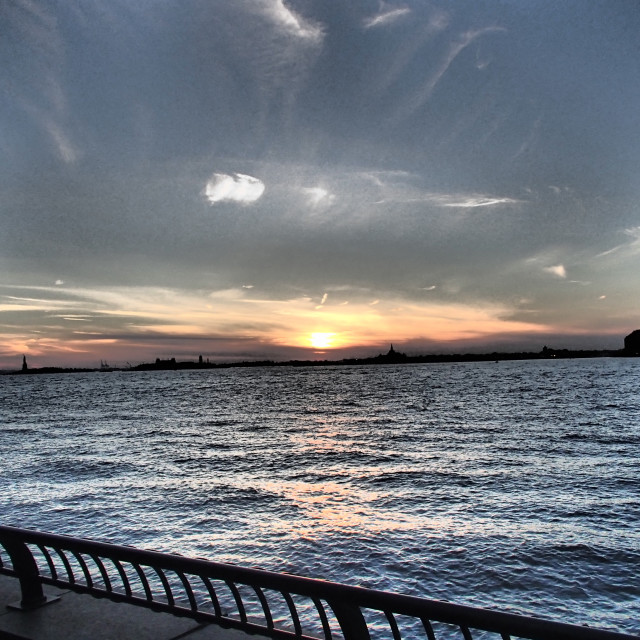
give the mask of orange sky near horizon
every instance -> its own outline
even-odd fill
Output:
[[[188,360],[201,355],[212,360],[275,359],[332,359],[332,353],[340,357],[374,355],[393,341],[397,348],[409,343],[411,353],[450,350],[453,344],[478,345],[521,335],[536,340],[529,348],[539,349],[554,327],[511,320],[514,310],[501,306],[430,303],[418,303],[397,298],[369,299],[361,293],[351,299],[344,292],[323,294],[320,299],[304,296],[283,300],[261,299],[252,289],[242,288],[212,292],[133,287],[86,289],[56,286],[31,289],[29,297],[22,296],[0,305],[0,312],[23,313],[22,324],[0,334],[1,367],[15,369],[24,353],[31,366],[97,366],[101,360],[117,363],[136,363],[171,357]]]

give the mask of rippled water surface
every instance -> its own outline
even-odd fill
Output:
[[[631,359],[580,360],[305,368],[278,367],[166,372],[126,372],[0,377],[0,444],[3,457],[0,484],[0,513],[3,523],[266,568],[635,633],[640,632],[640,361]]]

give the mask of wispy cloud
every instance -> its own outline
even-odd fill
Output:
[[[55,145],[59,155],[65,163],[73,163],[78,159],[79,153],[68,135],[59,123],[47,117],[43,119],[43,125],[48,132]]]
[[[631,241],[617,245],[596,255],[596,258],[601,258],[609,256],[616,253],[629,254],[636,255],[640,250],[640,226],[635,226],[637,227],[628,228],[623,231],[625,235],[631,238]]]
[[[422,47],[432,39],[445,30],[449,24],[450,19],[449,14],[442,10],[438,9],[433,11],[426,24],[422,26],[418,29],[418,33],[412,37],[402,42],[394,56],[389,62],[386,70],[381,70],[377,82],[375,89],[376,93],[380,94],[386,90],[398,80],[407,66],[418,54]]]
[[[261,197],[265,190],[265,186],[263,182],[257,178],[247,175],[238,173],[230,174],[214,173],[204,188],[204,194],[208,201],[212,205],[225,201],[230,201],[248,204],[255,202]]]
[[[435,88],[459,54],[473,42],[482,36],[489,33],[505,31],[502,27],[493,26],[480,29],[466,31],[458,35],[455,39],[451,41],[447,50],[443,56],[440,62],[426,80],[422,86],[413,96],[409,101],[402,106],[397,115],[399,117],[405,117],[410,115],[424,105],[430,98]]]
[[[357,176],[373,184],[377,189],[378,198],[375,203],[381,204],[393,202],[398,203],[426,203],[434,206],[448,208],[472,208],[522,204],[527,201],[507,196],[484,193],[444,192],[436,192],[422,188],[420,184],[421,180],[420,176],[404,171],[366,172],[358,172]]]
[[[406,6],[394,8],[388,7],[385,3],[381,3],[379,12],[363,21],[363,25],[365,29],[387,25],[392,23],[411,12],[411,10]]]
[[[62,81],[65,64],[65,49],[63,37],[55,15],[44,3],[38,3],[27,0],[19,0],[14,3],[8,3],[4,18],[11,27],[21,34],[21,40],[13,54],[12,66],[22,64],[26,72],[19,78],[9,78],[8,94],[31,118],[47,135],[56,150],[58,157],[68,164],[75,162],[81,154],[72,140],[69,124],[69,111]]]
[[[431,194],[430,201],[444,207],[467,208],[473,208],[509,204],[514,204],[521,203],[521,200],[508,197],[501,197],[471,194],[466,196],[462,195],[440,194]]]

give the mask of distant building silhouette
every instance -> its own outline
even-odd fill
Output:
[[[638,356],[640,355],[640,329],[634,331],[630,334],[624,338],[624,350],[627,355]]]
[[[382,363],[400,363],[408,361],[408,356],[403,353],[395,351],[392,343],[389,350],[386,354],[380,354],[371,360],[371,361]]]
[[[25,354],[23,356],[22,371],[27,371],[28,369],[28,367]]]

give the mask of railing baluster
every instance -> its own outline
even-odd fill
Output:
[[[112,590],[110,578],[106,569],[101,559],[96,556],[97,555],[90,554],[90,556],[98,568],[102,577],[102,579],[105,585],[105,589],[110,592]]]
[[[317,598],[313,596],[312,600],[318,612],[322,624],[325,640],[332,640],[332,634],[328,619],[323,605],[321,601]]]
[[[247,622],[247,617],[245,608],[239,591],[234,583],[230,580],[224,580],[231,592],[235,600],[239,615],[242,622]]]
[[[384,613],[389,623],[393,636],[394,640],[401,640],[401,637],[397,623],[393,614],[391,611],[385,610]]]
[[[166,595],[167,599],[169,605],[173,606],[175,601],[174,602],[174,597],[170,586],[165,574],[163,570],[153,565],[152,568],[156,573],[160,579]]]
[[[75,584],[76,580],[75,575],[67,557],[65,553],[60,549],[56,547],[52,547],[61,560],[67,573],[68,580],[71,585]]]
[[[49,552],[45,545],[37,545],[44,557],[47,563],[53,579],[57,579],[58,576],[57,569]]]
[[[216,617],[221,618],[223,614],[222,615],[222,610],[214,588],[210,581],[208,577],[204,576],[200,576],[207,589],[209,596],[215,612]]]
[[[466,625],[460,625],[460,628],[464,638],[464,640],[473,640],[472,636],[469,629]]]
[[[192,589],[189,581],[186,577],[183,572],[176,572],[182,583],[190,604],[191,611],[197,611],[198,609],[197,603]]]
[[[435,634],[433,630],[433,628],[429,619],[422,617],[424,618],[420,618],[427,636],[428,640],[436,640]]]
[[[253,585],[253,589],[258,597],[264,614],[267,628],[270,630],[274,628],[274,624],[273,619],[269,605],[268,601],[263,591],[260,587]]]
[[[302,635],[301,625],[295,604],[291,596],[288,592],[281,592],[287,604],[294,626],[295,633],[298,638]]]
[[[328,603],[335,615],[341,628],[345,640],[370,640],[370,634],[365,619],[359,606],[352,604],[348,604],[343,601],[329,601]]]
[[[136,563],[129,563],[133,567],[137,574],[144,591],[146,600],[149,602],[153,602],[153,597],[151,589],[147,578],[142,568]]]
[[[91,588],[93,587],[93,581],[86,563],[82,555],[74,551],[70,551],[79,564],[83,573],[88,587]]]
[[[120,562],[112,557],[108,558],[113,562],[118,572],[124,587],[126,596],[128,597],[132,597],[132,591],[131,587],[130,582],[126,573]]]

